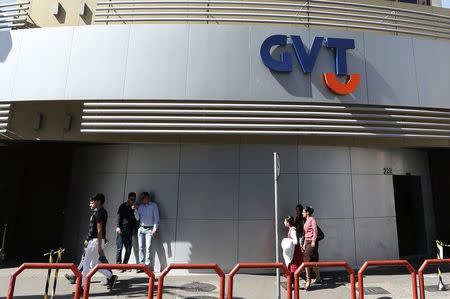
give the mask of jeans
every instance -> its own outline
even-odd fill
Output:
[[[153,228],[148,228],[140,227],[138,230],[139,255],[139,262],[148,266],[150,266],[151,259],[150,254],[150,252],[152,237],[151,235]]]
[[[125,248],[125,255],[123,260],[123,264],[127,264],[129,260],[131,254],[132,248],[132,231],[128,231],[124,230],[120,233],[122,234],[117,234],[116,243],[116,263],[118,264],[122,263],[122,250],[124,246]]]

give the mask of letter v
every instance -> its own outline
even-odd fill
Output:
[[[314,41],[309,54],[307,53],[303,43],[300,36],[291,35],[291,37],[296,55],[297,58],[302,68],[303,72],[308,73],[312,73],[313,69],[324,39],[323,37],[314,37]]]

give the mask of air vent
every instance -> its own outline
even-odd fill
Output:
[[[294,103],[290,102],[232,101],[225,102],[203,101],[168,101],[161,101],[88,102],[84,103],[81,132],[87,133],[134,134],[217,134],[240,135],[297,135],[375,137],[431,138],[450,139],[450,110],[410,107],[402,107],[342,104]]]
[[[8,123],[10,110],[10,104],[8,103],[0,103],[0,133],[5,133],[7,130]]]

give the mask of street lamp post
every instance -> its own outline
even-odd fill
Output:
[[[280,158],[278,154],[279,153],[274,152],[273,154],[274,172],[274,189],[275,211],[275,243],[276,262],[279,262],[279,247],[278,224],[278,182],[280,175]],[[277,287],[277,299],[280,299],[280,271],[277,267],[276,271]]]

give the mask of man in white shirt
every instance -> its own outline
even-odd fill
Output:
[[[150,267],[151,258],[150,253],[151,244],[152,238],[156,237],[157,232],[159,224],[159,210],[157,204],[153,202],[153,197],[147,192],[143,192],[140,196],[141,203],[138,207],[134,206],[133,208],[135,217],[139,224],[138,234],[139,252],[139,262],[146,265]],[[143,270],[139,270],[136,272],[143,272]]]

